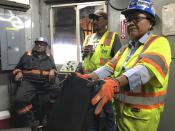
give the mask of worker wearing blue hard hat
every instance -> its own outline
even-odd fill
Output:
[[[133,14],[135,12],[139,12],[147,15],[149,19],[153,24],[154,26],[156,22],[155,18],[156,16],[155,11],[154,9],[152,0],[130,0],[129,5],[127,9],[121,12],[126,17]]]
[[[94,113],[99,114],[103,108],[104,105],[114,97],[116,101],[116,113],[117,115],[116,120],[117,126],[119,131],[157,131],[160,119],[160,116],[163,110],[165,101],[165,97],[167,92],[167,88],[170,68],[171,58],[171,51],[170,46],[168,40],[164,37],[156,35],[151,32],[156,22],[154,9],[152,0],[130,0],[129,5],[127,9],[121,12],[125,16],[126,20],[127,31],[129,38],[129,43],[122,47],[117,53],[114,58],[103,66],[99,68],[92,73],[83,75],[80,77],[85,78],[91,78],[95,80],[98,79],[103,79],[104,83],[101,88],[101,89],[91,101],[92,105],[98,105]]]

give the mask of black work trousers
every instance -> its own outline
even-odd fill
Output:
[[[22,126],[30,126],[32,122],[36,119],[40,119],[41,120],[44,116],[44,114],[48,112],[48,108],[45,108],[48,106],[46,106],[49,102],[49,98],[52,94],[54,90],[52,90],[52,85],[54,85],[47,82],[32,82],[24,79],[21,83],[16,92],[15,98],[14,101],[14,107],[16,111],[16,112],[22,109],[27,106],[27,105],[32,104],[32,110],[29,111],[24,113],[25,114],[20,114],[16,113],[16,117],[15,121],[17,122],[18,121],[17,126],[16,124],[17,127]],[[43,102],[39,101],[38,101],[41,95],[42,97]],[[42,112],[38,112],[36,111],[41,111],[41,108],[42,108]],[[33,108],[34,110],[36,112],[33,112]],[[21,125],[18,126],[18,124],[19,124]],[[41,106],[43,106],[42,107],[38,107]]]
[[[22,108],[29,104],[31,104],[34,97],[39,95],[42,94],[48,94],[52,91],[51,89],[51,85],[48,83],[42,83],[32,82],[25,80],[24,79],[21,83],[20,87],[18,87],[15,98],[14,103],[15,101],[15,106],[17,110]]]

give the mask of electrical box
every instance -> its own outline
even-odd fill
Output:
[[[23,11],[27,11],[30,7],[30,0],[0,0],[0,7],[9,9]]]
[[[19,61],[21,56],[22,56],[25,51],[25,32],[24,19],[21,17],[10,15],[8,16],[0,15],[0,38],[1,56],[1,70],[10,70],[14,68]]]

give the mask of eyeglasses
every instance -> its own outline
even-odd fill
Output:
[[[46,44],[42,42],[36,42],[35,45],[38,46],[44,46],[45,48]]]
[[[126,18],[125,21],[126,24],[130,23],[131,21],[135,23],[139,23],[141,21],[145,19],[149,19],[146,17],[129,17],[131,18]]]
[[[97,20],[95,21],[99,21],[101,17],[102,18],[104,19],[104,17],[102,16],[96,16],[98,17],[94,17],[93,20],[93,21]]]

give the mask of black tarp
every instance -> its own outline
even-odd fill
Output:
[[[86,131],[90,125],[91,124],[94,122],[94,108],[90,103],[93,93],[93,88],[90,88],[86,87],[88,81],[77,77],[75,76],[70,76],[64,81],[62,91],[60,97],[59,97],[54,105],[53,109],[49,115],[48,124],[46,128],[46,131]]]

